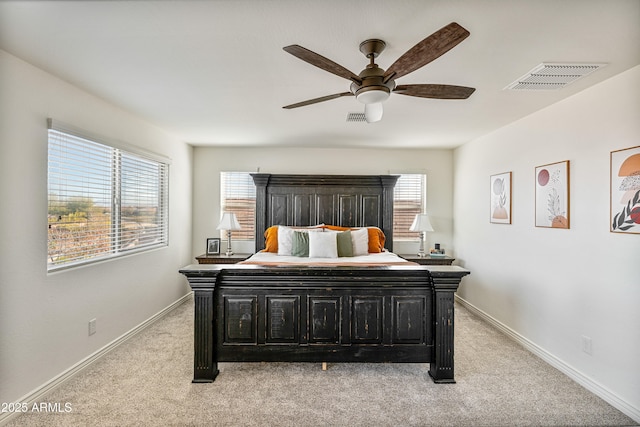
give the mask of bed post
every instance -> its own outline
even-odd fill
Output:
[[[265,249],[265,240],[263,234],[269,225],[266,222],[267,218],[266,201],[267,200],[266,187],[272,174],[251,174],[256,188],[256,205],[255,210],[256,214],[255,219],[255,253]]]
[[[205,383],[214,381],[219,372],[217,365],[216,340],[214,323],[215,315],[215,308],[216,304],[214,291],[219,270],[209,270],[206,275],[181,269],[180,273],[185,274],[194,293],[194,304],[195,308],[194,317],[194,374],[193,383]]]
[[[394,192],[394,188],[399,177],[398,175],[381,175],[382,195],[382,229],[386,237],[385,244],[385,248],[391,252],[393,251],[393,214]]]
[[[430,269],[434,287],[434,307],[433,312],[435,345],[429,373],[435,383],[455,383],[454,374],[454,295],[463,276],[470,273],[466,270],[455,267],[439,268],[435,267]]]

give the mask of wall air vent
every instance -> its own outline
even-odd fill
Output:
[[[366,122],[365,114],[363,113],[356,113],[350,112],[352,113],[348,113],[346,121],[349,122]]]
[[[559,89],[605,66],[607,64],[579,64],[557,63],[542,63],[503,89],[508,90],[550,90]]]

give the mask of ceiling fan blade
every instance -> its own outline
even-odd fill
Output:
[[[406,52],[388,68],[385,74],[385,79],[393,78],[395,79],[417,70],[428,63],[436,59],[457,45],[470,35],[468,31],[457,23],[453,22],[437,31],[424,39]]]
[[[359,76],[340,65],[316,53],[298,45],[292,45],[282,48],[287,52],[306,62],[338,76],[361,84],[362,82]]]
[[[417,97],[437,99],[467,99],[475,90],[475,88],[460,86],[437,84],[411,84],[409,85],[398,85],[393,92],[404,95]]]
[[[283,107],[285,109],[291,109],[309,105],[330,100],[345,96],[353,96],[353,93],[349,92],[345,92],[326,96],[305,101],[300,102],[295,104],[288,105]]]
[[[381,120],[383,115],[383,106],[382,102],[379,103],[365,104],[365,119],[367,123],[371,123],[376,122]]]

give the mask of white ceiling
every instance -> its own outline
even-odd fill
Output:
[[[0,48],[139,116],[194,145],[365,147],[456,147],[640,64],[640,0],[414,0],[393,1],[363,0],[222,0],[210,1],[0,1]],[[348,112],[363,112],[363,106],[352,96],[287,111],[282,106],[326,95],[348,91],[350,82],[306,63],[281,50],[285,46],[297,43],[338,63],[357,74],[368,64],[358,47],[367,38],[383,38],[388,47],[375,62],[385,69],[413,45],[450,22],[457,22],[471,32],[470,37],[443,56],[420,69],[397,80],[397,84],[438,83],[476,87],[476,92],[467,100],[433,100],[393,94],[384,104],[385,112],[381,123],[346,123]],[[608,63],[605,67],[558,91],[508,91],[502,89],[541,62]]]

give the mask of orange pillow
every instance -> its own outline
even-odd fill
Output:
[[[269,252],[278,253],[278,226],[272,226],[266,229],[264,234],[265,240],[265,247],[264,252]]]
[[[371,253],[379,253],[383,251],[386,238],[382,230],[376,227],[367,227],[368,231],[369,251]]]
[[[386,238],[384,234],[380,228],[376,227],[366,227],[368,231],[368,246],[369,244],[368,253],[379,253],[383,251]],[[326,225],[323,227],[330,230],[339,231],[354,230],[358,228],[345,227],[330,225]]]

